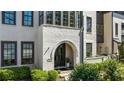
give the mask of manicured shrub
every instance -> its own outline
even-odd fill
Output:
[[[49,81],[53,81],[57,80],[58,76],[58,71],[56,70],[51,70],[49,71],[48,72],[48,79]]]
[[[0,81],[14,80],[30,80],[30,71],[29,67],[23,66],[21,67],[14,67],[8,68],[0,69]]]
[[[45,71],[43,71],[39,69],[33,69],[31,72],[31,76],[33,81],[47,81],[48,79],[48,73]]]
[[[120,76],[119,75],[118,76],[116,72],[117,70],[117,66],[118,64],[116,60],[109,59],[105,61],[102,63],[102,66],[100,72],[100,76],[101,74],[100,80],[109,80],[113,81],[118,80]]]
[[[13,80],[14,76],[14,74],[12,70],[6,69],[1,69],[0,72],[0,81],[4,81]]]
[[[124,80],[124,64],[122,63],[118,63],[117,68],[115,72],[115,74],[117,77],[116,81],[119,80],[117,81]]]
[[[117,62],[116,60],[109,59],[105,61],[100,63],[90,64],[84,64],[86,63],[78,65],[74,68],[74,69],[70,75],[70,80],[78,81],[83,80],[88,81],[86,80],[93,81],[91,80],[111,81],[117,81],[124,80],[124,64],[122,63]]]
[[[59,74],[62,72],[60,70],[56,70],[58,73]]]
[[[24,66],[20,67],[9,68],[7,68],[13,71],[14,75],[14,80],[30,80],[31,79],[30,72],[30,68],[26,66]]]
[[[69,80],[76,81],[90,81],[99,80],[99,64],[79,64],[81,65],[76,65],[74,69],[70,75]]]

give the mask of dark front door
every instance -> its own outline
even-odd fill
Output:
[[[55,55],[55,69],[60,69],[65,68],[65,44],[61,44],[56,50]]]

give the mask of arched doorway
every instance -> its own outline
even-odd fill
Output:
[[[63,43],[61,44],[56,48],[54,58],[54,65],[55,69],[61,69],[59,70],[68,69],[72,69],[74,65],[74,60],[75,62],[74,57],[75,57],[74,53],[74,49],[71,47],[72,46],[67,43]]]

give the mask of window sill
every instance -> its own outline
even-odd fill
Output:
[[[21,25],[24,27],[33,27],[33,25]]]
[[[115,37],[118,37],[118,35],[115,35]]]
[[[9,66],[1,66],[0,68],[7,68],[16,67],[20,67],[17,65],[11,65]]]
[[[86,34],[92,34],[92,32],[86,32]]]
[[[17,24],[14,24],[2,23],[4,25],[12,25],[13,26]]]

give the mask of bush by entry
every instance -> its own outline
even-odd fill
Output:
[[[123,64],[111,59],[109,59],[101,63],[89,64],[82,64],[75,66],[75,67],[71,74],[70,73],[70,78],[68,78],[72,81],[117,81],[124,80],[124,64]]]
[[[58,71],[54,70],[51,70],[47,72],[45,71],[40,70],[42,69],[33,69],[31,72],[31,76],[33,81],[53,81],[57,80],[58,76]]]

